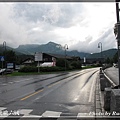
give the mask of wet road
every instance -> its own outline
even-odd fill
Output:
[[[99,68],[95,68],[91,69],[88,69],[80,71],[76,71],[72,72],[55,74],[43,75],[26,76],[16,77],[0,77],[0,110],[7,111],[15,110],[19,111],[20,114],[24,114],[24,116],[29,116],[33,115],[37,116],[37,115],[46,117],[51,115],[52,113],[52,116],[61,115],[74,116],[79,114],[77,113],[88,113],[94,111],[95,111],[94,99],[95,89],[96,80],[98,76],[99,70]]]

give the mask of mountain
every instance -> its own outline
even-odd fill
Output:
[[[24,53],[19,52],[13,48],[12,48],[8,46],[6,46],[6,50],[13,50],[16,54],[17,55],[22,55]],[[5,47],[2,46],[4,45],[0,45],[0,54],[1,54],[5,51]]]
[[[29,54],[34,55],[36,51],[37,52],[41,52],[52,53],[56,53],[60,51],[58,50],[62,50],[58,47],[60,45],[52,42],[48,42],[50,43],[40,45],[36,44],[31,44],[21,45],[17,48],[15,49],[18,51],[25,54]]]
[[[111,58],[116,54],[117,50],[118,49],[108,49],[110,50],[102,51],[102,56],[103,58],[107,58],[107,57]],[[100,58],[101,57],[101,53],[93,53],[95,54],[91,54],[87,57],[90,58]]]
[[[34,55],[36,51],[37,52],[43,52],[47,53],[60,54],[64,55],[65,53],[65,51],[63,47],[60,46],[62,45],[52,42],[50,42],[46,44],[37,45],[39,44],[33,44],[19,45],[19,47],[15,49],[14,49],[10,47],[6,46],[6,49],[15,51],[17,55],[21,55],[23,54],[30,55]],[[101,53],[97,53],[91,54],[89,53],[79,52],[76,50],[71,50],[73,51],[66,50],[67,55],[72,56],[80,56],[80,58],[85,58],[83,57],[90,58],[99,58],[101,57]],[[110,50],[103,51],[102,54],[104,58],[108,58],[107,57],[111,58],[116,54],[117,50],[118,49],[108,49]],[[1,44],[0,46],[0,52],[2,53],[4,50],[3,46]]]
[[[60,54],[64,55],[65,53],[65,51],[63,47],[59,44],[52,42],[48,42],[50,43],[39,45],[33,44],[21,45],[17,48],[15,49],[18,51],[25,54],[29,54],[34,55],[36,51],[37,52],[42,52],[49,53]],[[66,51],[67,55],[74,56],[81,56],[82,57],[87,56],[90,54],[88,53],[78,52],[77,50],[69,51],[68,50]]]

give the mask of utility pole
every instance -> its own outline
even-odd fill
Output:
[[[119,76],[119,89],[120,87],[120,25],[119,12],[120,11],[119,6],[119,2],[117,2],[117,0],[116,1],[116,10],[117,24],[117,36],[116,36],[118,48],[118,62]]]
[[[101,48],[101,65],[102,63],[102,43],[100,41],[98,44],[98,48]]]
[[[65,51],[65,72],[66,70],[66,49],[68,49],[68,45],[66,43],[64,47]]]
[[[4,53],[5,51],[4,55],[5,67],[6,69],[6,41],[4,41],[3,43]]]

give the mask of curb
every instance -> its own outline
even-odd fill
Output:
[[[100,81],[99,74],[96,81],[95,94],[95,115],[96,113],[95,118],[102,118],[103,117],[102,113],[104,113],[103,103],[104,101],[103,100],[103,96],[100,89]]]

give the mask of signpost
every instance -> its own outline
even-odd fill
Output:
[[[39,66],[40,68],[40,63],[39,62],[42,61],[43,61],[43,53],[41,52],[36,52],[35,55],[35,61],[38,61],[38,72],[39,74],[40,69]]]
[[[4,56],[0,56],[0,60],[2,63],[2,68],[3,70],[3,66]]]

